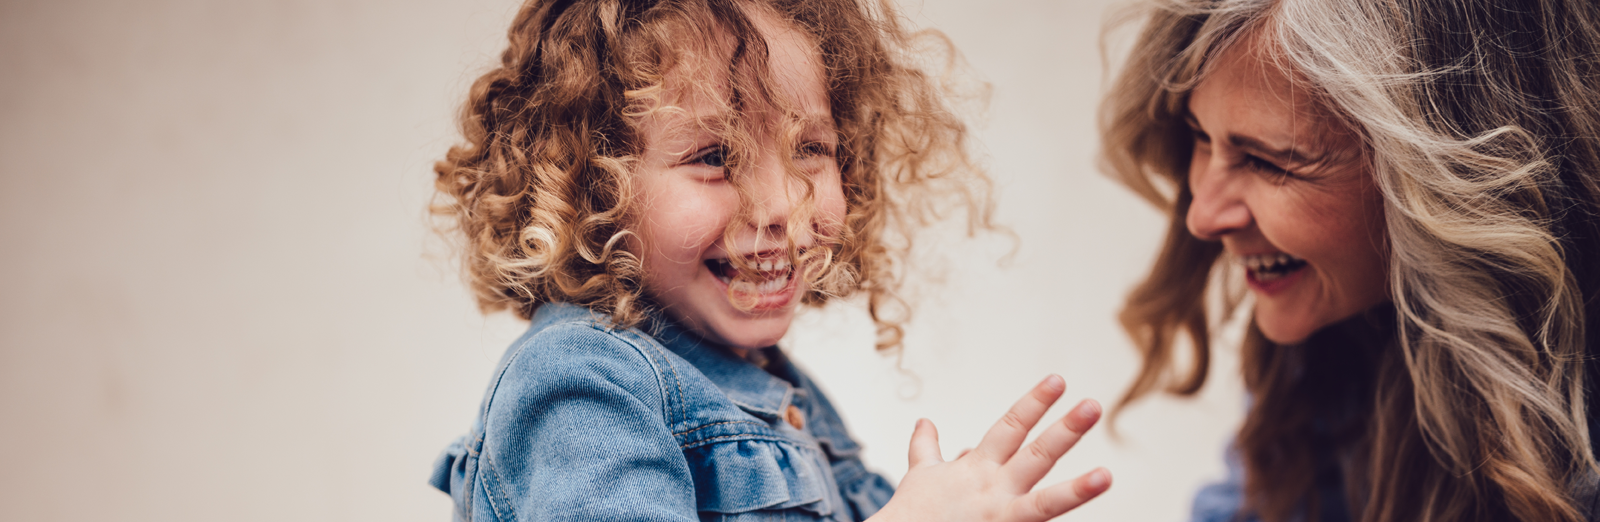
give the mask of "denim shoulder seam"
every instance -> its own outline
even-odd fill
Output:
[[[479,415],[487,419],[491,406],[505,375],[527,349],[548,333],[567,327],[593,330],[630,347],[644,359],[656,377],[657,389],[661,396],[663,417],[673,417],[672,421],[683,418],[685,414],[675,411],[681,409],[681,382],[677,386],[677,395],[672,394],[665,384],[663,372],[660,367],[664,364],[673,374],[673,381],[678,381],[675,369],[668,359],[662,356],[661,349],[648,339],[641,339],[636,331],[628,330],[617,330],[609,328],[592,318],[579,319],[575,318],[549,324],[514,347],[515,352],[510,355],[494,377],[489,395]],[[479,453],[479,474],[484,476],[484,488],[491,510],[500,521],[517,520],[513,505],[500,486],[505,480],[494,465],[489,450]],[[480,433],[480,439],[487,435]]]
[[[782,444],[786,444],[794,448],[805,448],[806,446],[796,444],[792,441],[782,437],[774,435],[744,434],[732,434],[712,437],[697,440],[686,443],[680,445],[680,448],[685,450],[713,443],[718,441],[734,439],[735,440],[758,441]]]
[[[700,430],[718,426],[734,424],[749,424],[762,427],[768,427],[764,424],[751,421],[722,421],[724,422],[719,422],[702,425],[694,428],[682,431],[674,432],[673,436],[682,436],[690,434]]]
[[[506,373],[522,355],[526,348],[532,344],[540,335],[535,333],[509,349],[515,351],[507,357],[497,370],[490,384],[488,393],[482,405],[479,414],[479,419],[487,419],[495,398]],[[480,443],[483,436],[481,433],[479,437]]]
[[[587,327],[626,344],[645,358],[656,378],[658,391],[661,395],[663,420],[665,421],[669,431],[687,418],[682,402],[683,393],[682,384],[675,367],[657,342],[633,328],[625,329],[614,329],[594,318],[570,321],[567,325]],[[668,371],[673,382],[670,388],[666,382]]]
[[[488,472],[484,477],[484,490],[492,512],[498,520],[517,520],[509,498],[504,497],[500,484],[504,480],[499,475],[498,469],[493,464],[490,452],[484,452],[479,458],[479,472],[482,476],[486,470]]]

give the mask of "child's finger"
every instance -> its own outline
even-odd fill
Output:
[[[1086,431],[1095,424],[1101,415],[1101,407],[1091,399],[1086,399],[1077,405],[1058,422],[1052,424],[1023,451],[1006,463],[1002,468],[1021,492],[1030,489],[1047,474],[1061,456],[1075,445]]]
[[[973,452],[974,456],[1001,463],[1006,462],[1020,448],[1028,433],[1048,409],[1064,393],[1065,383],[1059,375],[1050,375],[1037,385],[1011,408],[985,435]]]
[[[1111,486],[1111,474],[1104,468],[1097,468],[1066,483],[1058,484],[1045,489],[1033,492],[1014,501],[1011,516],[1006,519],[1016,521],[1045,521],[1063,514],[1102,494]]]
[[[919,419],[912,435],[908,454],[909,468],[915,468],[925,465],[930,465],[943,462],[941,451],[939,447],[937,429],[931,421],[926,419]]]

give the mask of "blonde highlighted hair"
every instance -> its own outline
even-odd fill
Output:
[[[1111,175],[1169,214],[1171,226],[1150,276],[1129,295],[1120,319],[1143,355],[1143,364],[1122,405],[1159,390],[1185,395],[1201,389],[1208,371],[1211,318],[1205,306],[1222,247],[1190,236],[1184,218],[1192,198],[1186,183],[1194,138],[1184,122],[1188,92],[1205,77],[1211,59],[1251,34],[1275,64],[1317,92],[1331,112],[1357,130],[1384,201],[1392,303],[1326,329],[1299,346],[1276,346],[1251,326],[1243,352],[1245,383],[1254,399],[1236,443],[1245,461],[1247,510],[1268,521],[1282,521],[1329,503],[1345,503],[1363,521],[1579,521],[1589,514],[1579,502],[1597,471],[1589,423],[1600,312],[1600,75],[1600,6],[1589,0],[1546,0],[1510,3],[1439,0],[1164,0],[1147,4],[1144,30],[1103,106],[1104,161]],[[1323,453],[1349,450],[1344,472],[1346,498],[1320,498],[1314,480]],[[1179,368],[1175,351],[1179,335],[1188,336],[1195,364]]]
[[[907,256],[918,228],[962,210],[974,229],[991,227],[990,179],[970,159],[965,148],[966,127],[949,109],[939,70],[915,65],[931,41],[950,67],[959,58],[938,33],[913,33],[901,27],[887,0],[529,0],[515,17],[499,65],[474,82],[460,119],[464,140],[435,165],[437,195],[431,212],[443,219],[442,233],[461,242],[464,275],[484,313],[508,309],[526,320],[545,302],[571,302],[608,314],[621,326],[637,325],[653,306],[641,290],[642,259],[629,249],[641,196],[633,192],[632,169],[644,146],[637,124],[651,112],[676,109],[662,95],[665,75],[676,68],[710,67],[688,71],[692,85],[701,72],[722,69],[727,86],[689,85],[695,91],[717,91],[727,117],[715,124],[728,149],[730,180],[741,189],[742,213],[729,224],[729,232],[750,215],[754,205],[738,173],[752,131],[738,113],[755,102],[790,109],[770,86],[765,41],[751,21],[753,10],[762,10],[811,39],[818,53],[839,144],[835,153],[842,179],[847,212],[838,232],[820,239],[828,247],[789,253],[814,268],[802,275],[813,285],[803,301],[813,305],[861,292],[878,328],[878,348],[898,347],[909,307],[898,295]],[[789,232],[812,224],[808,197],[790,218]],[[792,125],[778,133],[785,144],[793,146]],[[790,171],[810,192],[809,177]]]

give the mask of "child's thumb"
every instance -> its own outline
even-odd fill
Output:
[[[908,455],[910,469],[939,463],[943,461],[938,441],[937,429],[931,421],[926,419],[919,419],[912,435]]]

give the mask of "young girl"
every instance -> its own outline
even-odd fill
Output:
[[[517,14],[501,65],[475,83],[463,119],[466,141],[437,166],[441,214],[453,218],[465,241],[467,276],[484,311],[509,309],[532,322],[529,330],[507,350],[469,434],[445,451],[431,482],[455,499],[457,520],[984,520],[1044,520],[1071,509],[1108,488],[1110,474],[1100,469],[1066,484],[1029,491],[1098,418],[1099,406],[1087,400],[1019,452],[1027,433],[1065,389],[1059,377],[1046,378],[968,455],[943,463],[932,424],[922,420],[913,435],[911,466],[898,495],[884,478],[867,470],[828,397],[774,345],[786,332],[798,306],[863,292],[880,332],[880,347],[898,345],[900,324],[884,312],[897,286],[895,262],[905,255],[912,227],[934,217],[948,196],[974,207],[968,186],[987,184],[962,153],[963,127],[945,112],[933,83],[894,54],[908,41],[885,4],[861,6],[852,1],[665,0],[531,0]]]

